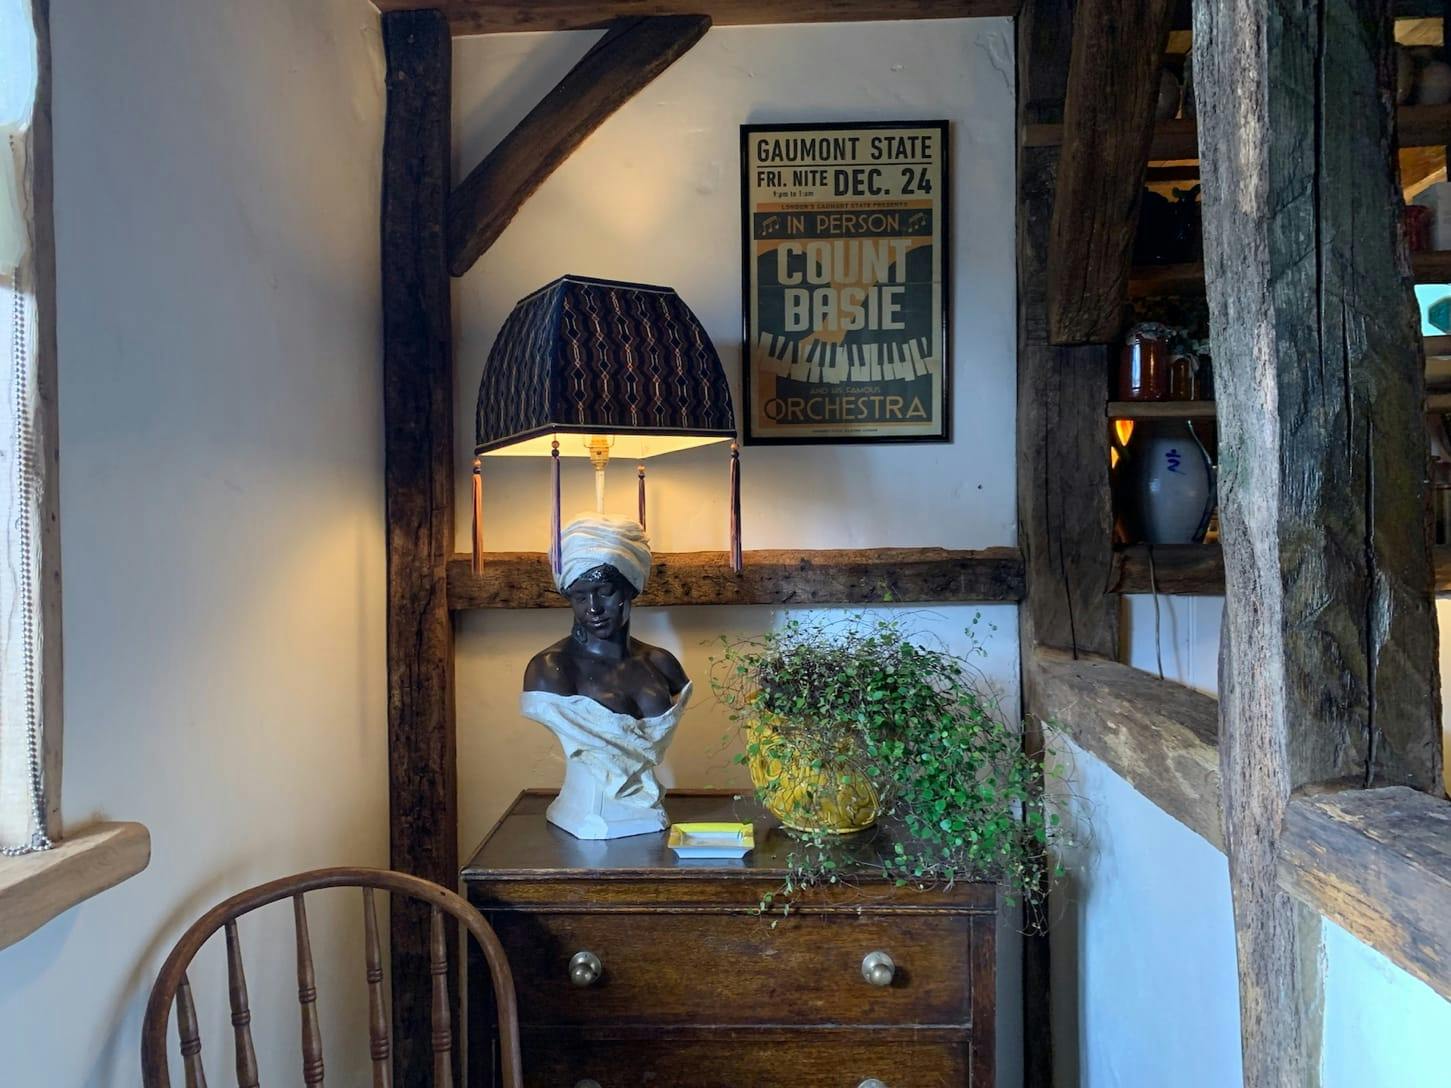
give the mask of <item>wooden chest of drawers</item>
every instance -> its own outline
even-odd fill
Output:
[[[814,892],[787,919],[752,913],[762,893],[780,888],[785,854],[796,845],[750,802],[728,792],[672,791],[666,804],[673,821],[738,820],[756,823],[757,849],[743,862],[681,862],[666,849],[664,833],[603,842],[579,841],[546,823],[544,812],[553,792],[525,791],[487,838],[462,873],[469,899],[487,915],[508,953],[518,993],[526,1086],[544,1088],[992,1088],[994,1081],[995,887],[969,882],[950,889],[901,889],[852,871],[843,887]],[[492,1012],[482,964],[470,965],[470,1069],[493,1070]],[[875,952],[877,969],[872,983],[863,962]]]

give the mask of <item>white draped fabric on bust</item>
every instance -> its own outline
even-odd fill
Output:
[[[560,741],[566,764],[564,784],[547,813],[548,820],[580,839],[609,839],[661,831],[670,823],[661,803],[662,789],[654,773],[686,708],[692,689],[688,682],[667,711],[651,718],[638,718],[615,712],[590,697],[578,695],[565,696],[541,691],[525,691],[521,698],[521,713],[549,728]]]

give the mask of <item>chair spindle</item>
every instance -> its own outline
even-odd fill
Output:
[[[225,935],[231,1016],[234,1033],[237,1084],[239,1088],[259,1088],[259,1075],[250,1026],[252,1021],[237,924],[234,919],[225,923]]]
[[[324,1065],[318,1016],[316,984],[303,894],[293,896],[297,957],[298,992],[301,1020],[301,1041],[303,1056],[303,1081],[306,1086],[321,1086],[324,1081]]]
[[[373,887],[364,887],[365,958],[369,1000],[369,1037],[373,1076],[373,1088],[391,1088],[391,1053],[390,1030],[383,992],[383,968]]]
[[[453,1088],[452,1065],[452,1034],[450,1004],[448,986],[448,961],[444,919],[440,908],[436,905],[431,908],[430,970],[432,977],[432,1046],[434,1053],[434,1088]]]
[[[202,1046],[195,1007],[188,978],[184,973],[176,994],[176,1010],[180,1049],[183,1061],[186,1088],[208,1088],[201,1056]]]

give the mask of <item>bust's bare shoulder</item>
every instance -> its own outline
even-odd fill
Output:
[[[650,665],[666,679],[672,696],[678,694],[688,682],[688,678],[676,657],[666,649],[643,643],[638,643]]]
[[[572,662],[565,648],[565,639],[535,654],[526,668],[523,686],[524,691],[537,691],[560,695],[577,695],[575,674]]]

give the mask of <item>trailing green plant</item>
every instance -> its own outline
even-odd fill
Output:
[[[855,615],[844,619],[790,619],[779,629],[742,641],[721,640],[719,653],[711,659],[711,687],[742,735],[744,749],[735,761],[769,767],[772,773],[758,777],[758,799],[779,811],[783,796],[804,815],[821,802],[841,805],[860,792],[864,778],[881,802],[882,827],[859,837],[797,832],[800,849],[792,852],[783,894],[764,897],[761,910],[786,909],[801,889],[845,880],[848,872],[877,869],[898,885],[951,883],[963,879],[996,879],[1029,905],[1028,917],[1039,918],[1051,875],[1062,874],[1049,858],[1062,833],[1056,815],[1045,815],[1042,801],[1045,777],[1062,773],[1024,752],[1020,729],[1007,721],[999,700],[977,667],[916,631],[900,615]],[[986,654],[974,635],[975,617],[968,656]]]

